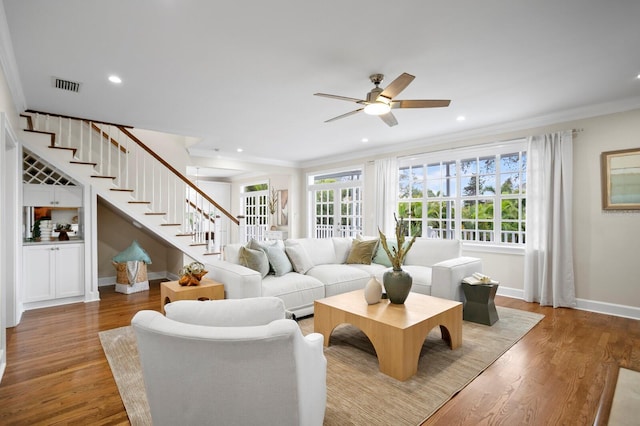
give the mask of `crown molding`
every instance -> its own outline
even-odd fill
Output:
[[[423,148],[427,146],[463,141],[468,139],[495,136],[506,133],[519,132],[540,127],[560,124],[567,122],[622,112],[640,108],[640,97],[629,97],[621,100],[580,107],[526,119],[501,123],[497,123],[493,125],[459,132],[443,134],[411,141],[364,150],[330,156],[300,163],[299,167],[307,168],[347,161],[358,160],[368,157],[382,156],[418,148]]]

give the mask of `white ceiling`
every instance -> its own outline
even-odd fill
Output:
[[[356,152],[395,149],[489,128],[503,128],[525,121],[562,119],[640,107],[640,0],[461,0],[454,2],[426,0],[385,1],[375,0],[327,0],[314,2],[287,0],[228,2],[204,0],[3,0],[26,108],[123,124],[203,139],[189,149],[194,153],[226,157],[282,165],[302,165],[351,156]],[[315,91],[361,98],[373,87],[367,76],[375,72],[387,75],[383,87],[404,71],[417,77],[398,99],[452,99],[449,109],[393,110],[400,125],[388,127],[379,119],[361,113],[329,124],[323,121],[357,108],[356,104],[313,96]],[[79,94],[52,88],[52,76],[82,83]],[[111,73],[119,75],[124,82],[117,87],[106,80]],[[467,121],[455,120],[463,114]]]

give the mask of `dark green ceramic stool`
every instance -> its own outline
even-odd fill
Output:
[[[498,288],[498,284],[482,284],[472,285],[465,283],[461,283],[466,300],[463,306],[463,320],[488,325],[492,325],[499,319],[496,309],[494,299]]]

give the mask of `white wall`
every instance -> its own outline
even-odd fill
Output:
[[[574,260],[576,291],[580,307],[631,316],[640,317],[640,283],[635,265],[640,259],[640,211],[631,212],[605,213],[601,208],[600,173],[599,157],[601,152],[629,148],[640,148],[640,110],[625,112],[512,132],[458,140],[445,144],[431,145],[427,142],[413,149],[384,155],[385,156],[402,156],[507,140],[568,129],[583,129],[574,136]],[[524,265],[523,254],[480,251],[466,247],[462,254],[482,258],[485,272],[501,282],[501,294],[522,296]],[[316,171],[365,164],[365,229],[369,232],[378,225],[369,223],[374,216],[374,207],[370,201],[373,188],[373,161],[383,155],[379,155],[341,162],[335,162],[328,166],[315,166],[304,169],[303,174]],[[302,216],[307,217],[306,204],[303,204]],[[306,186],[301,182],[303,191]]]

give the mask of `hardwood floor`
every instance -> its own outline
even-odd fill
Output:
[[[615,361],[628,368],[640,369],[640,321],[567,309],[553,309],[499,296],[495,299],[498,305],[545,314],[543,321],[427,421],[423,425],[454,425],[503,424],[508,425],[593,424],[609,364]],[[128,424],[128,420],[97,335],[101,331],[127,325],[136,311],[143,309],[160,310],[159,281],[151,282],[150,291],[127,295],[115,293],[113,286],[100,288],[102,301],[29,311],[24,314],[20,325],[7,331],[7,347],[8,365],[0,386],[0,425],[67,424]]]

